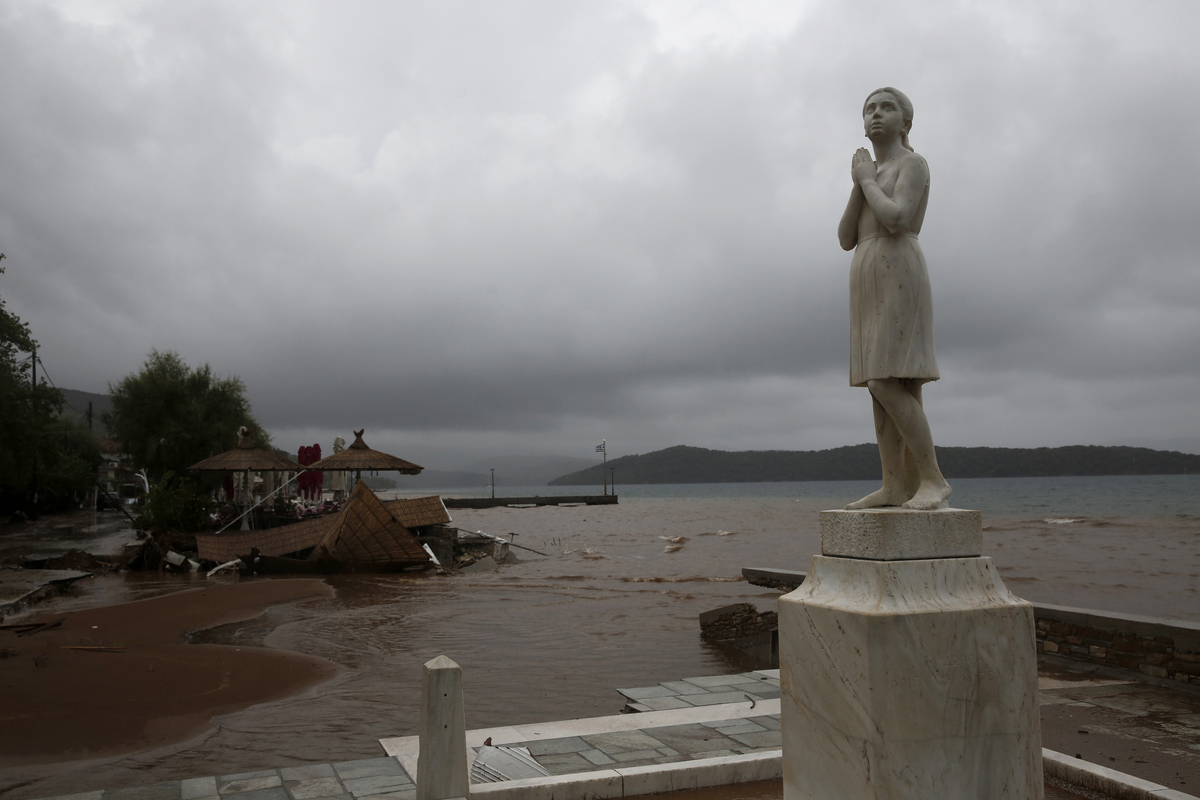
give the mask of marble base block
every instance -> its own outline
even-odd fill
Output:
[[[978,556],[982,554],[982,515],[978,510],[946,509],[919,511],[896,508],[881,508],[864,510],[836,510],[819,512],[822,554],[828,556],[882,560],[947,558]]]
[[[886,561],[814,556],[804,585],[778,600],[785,800],[1043,800],[1043,787],[1034,630],[1032,607],[1006,590],[989,557]]]

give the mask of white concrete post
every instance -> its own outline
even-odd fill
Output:
[[[461,669],[455,662],[445,656],[439,656],[424,664],[422,684],[422,701],[419,724],[419,748],[416,799],[421,800],[447,800],[451,798],[466,798],[469,794],[469,781]]]

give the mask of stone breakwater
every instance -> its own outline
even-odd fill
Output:
[[[1093,664],[1112,669],[1128,670],[1155,679],[1168,680],[1200,687],[1200,624],[1178,623],[1136,616],[1035,604],[1037,650],[1039,654]]]

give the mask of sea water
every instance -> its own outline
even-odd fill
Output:
[[[955,478],[951,506],[980,510],[986,515],[1012,515],[1045,513],[1052,516],[1077,515],[1096,517],[1120,515],[1149,519],[1184,514],[1200,517],[1200,475],[1139,475],[1131,476],[1083,476],[1011,478]],[[804,482],[710,483],[692,484],[646,484],[611,487],[601,486],[497,486],[496,497],[517,497],[616,494],[621,498],[753,498],[786,497],[822,500],[826,507],[837,508],[878,488],[878,481],[814,481]],[[489,497],[491,488],[407,490],[400,485],[394,493],[398,497],[437,495],[448,497]]]

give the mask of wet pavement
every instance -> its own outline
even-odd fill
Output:
[[[1133,681],[1107,678],[1094,674],[1043,664],[1039,668],[1039,682],[1043,746],[1090,763],[1139,777],[1188,794],[1200,794],[1200,694]]]
[[[131,528],[130,520],[117,510],[97,511],[80,511],[67,514],[46,515],[37,520],[18,524],[7,522],[0,525],[0,563],[6,564],[25,559],[44,559],[59,556],[73,550],[80,550],[93,555],[102,561],[121,556],[127,545],[138,545],[136,532]]]

